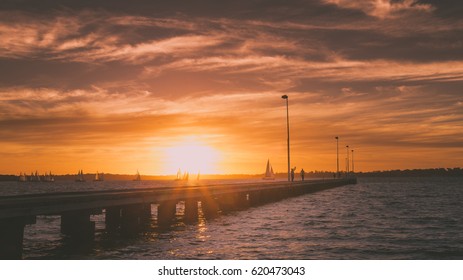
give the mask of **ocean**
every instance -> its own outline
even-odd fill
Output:
[[[36,224],[25,226],[23,259],[30,259],[245,259],[266,259],[336,260],[351,259],[357,260],[412,259],[463,259],[463,177],[428,177],[423,178],[359,178],[359,183],[283,200],[273,203],[221,215],[209,220],[201,216],[197,224],[186,225],[180,219],[169,228],[158,228],[154,219],[137,236],[125,237],[105,232],[103,215],[91,216],[96,223],[95,241],[84,246],[74,244],[60,233],[60,216],[38,216]],[[145,181],[139,182],[106,181],[79,183],[72,182],[32,183],[0,182],[0,195],[11,195],[42,192],[145,187],[153,187],[176,183],[163,181]],[[178,204],[178,212],[182,212],[182,205]]]

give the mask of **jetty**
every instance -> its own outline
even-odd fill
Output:
[[[105,230],[109,232],[114,231],[124,234],[131,234],[139,232],[148,221],[155,219],[158,226],[170,226],[179,214],[177,212],[177,204],[182,202],[184,206],[183,219],[185,223],[197,223],[200,212],[207,219],[229,211],[241,210],[284,199],[350,184],[356,184],[356,178],[347,178],[343,179],[315,180],[292,182],[283,181],[196,186],[166,187],[99,191],[68,192],[0,197],[0,259],[21,259],[25,225],[35,225],[37,215],[59,215],[61,219],[61,234],[78,242],[86,242],[93,240],[95,232],[95,223],[90,219],[92,215],[104,214]]]

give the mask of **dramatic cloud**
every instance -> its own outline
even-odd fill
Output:
[[[221,152],[220,170],[225,173],[260,172],[266,159],[271,157],[277,170],[285,171],[285,104],[280,97],[285,93],[289,96],[293,161],[306,169],[334,170],[333,140],[335,136],[356,149],[359,170],[429,167],[451,167],[463,165],[460,144],[463,140],[463,100],[459,89],[463,86],[462,19],[451,11],[461,10],[461,4],[435,1],[399,1],[369,0],[359,1],[325,0],[316,1],[294,0],[277,3],[257,0],[228,3],[225,8],[213,1],[143,1],[139,5],[121,1],[64,1],[60,3],[4,0],[0,5],[0,142],[3,146],[0,173],[16,173],[46,165],[60,172],[73,172],[83,165],[115,172],[132,172],[143,165],[148,173],[165,172],[163,150],[191,136]],[[57,163],[49,163],[49,154],[55,155]]]
[[[395,17],[402,12],[431,12],[434,8],[429,4],[421,4],[416,0],[401,0],[397,1],[385,0],[361,0],[357,1],[341,0],[323,0],[327,3],[331,3],[343,8],[358,9],[369,15],[374,16],[380,18]]]

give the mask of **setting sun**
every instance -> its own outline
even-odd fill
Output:
[[[176,174],[179,168],[181,172],[187,172],[195,174],[199,172],[205,174],[211,174],[218,173],[217,165],[219,160],[219,152],[210,146],[194,137],[188,137],[178,142],[174,142],[171,146],[167,147],[163,150],[165,162],[164,167],[164,174]]]

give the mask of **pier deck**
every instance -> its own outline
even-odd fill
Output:
[[[90,221],[90,215],[105,213],[106,230],[127,233],[139,232],[142,224],[151,218],[151,205],[157,205],[157,222],[159,226],[168,225],[173,221],[176,215],[176,204],[181,201],[185,202],[184,221],[192,223],[197,222],[200,208],[205,217],[213,217],[222,212],[233,211],[276,201],[286,198],[356,183],[355,177],[346,179],[314,180],[292,182],[281,181],[197,186],[165,187],[138,189],[74,192],[0,197],[0,258],[5,259],[17,259],[22,257],[22,244],[25,224],[34,224],[37,215],[61,215],[61,233],[80,241],[84,242],[93,238],[94,234],[94,222]]]

